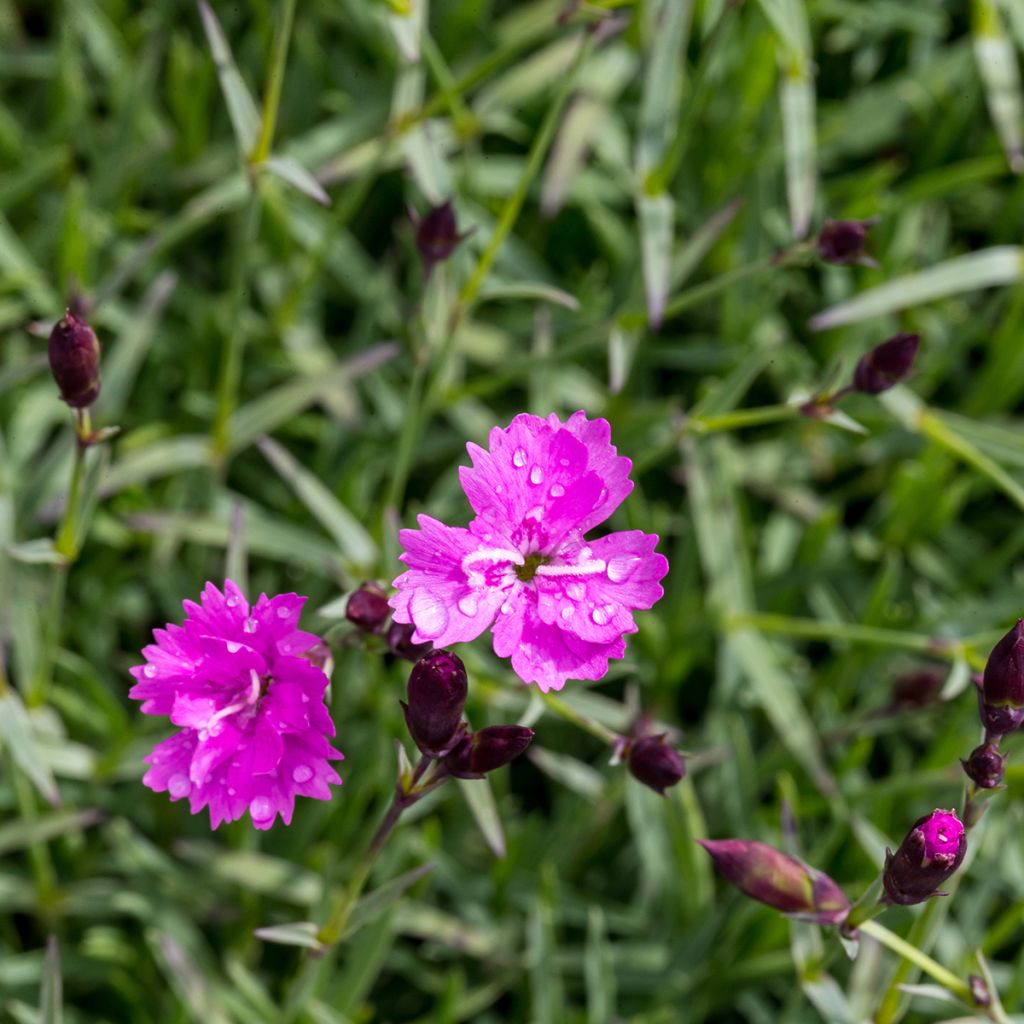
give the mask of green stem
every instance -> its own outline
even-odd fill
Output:
[[[969,1005],[974,1004],[969,985],[929,956],[876,921],[871,920],[862,922],[860,929],[862,933],[869,935],[911,964],[923,971],[948,990]]]
[[[843,931],[852,932],[865,922],[879,915],[887,909],[888,904],[881,899],[883,888],[883,875],[879,874],[875,880],[860,898],[854,903],[842,925]]]
[[[692,416],[685,421],[685,430],[697,434],[733,430],[785,421],[799,417],[800,411],[797,406],[787,405],[773,405],[748,409],[742,409],[716,416]]]
[[[274,50],[265,90],[260,134],[249,160],[252,165],[260,165],[270,156],[280,103],[288,50],[293,26],[297,0],[284,0],[281,22],[275,41]]]
[[[605,744],[614,747],[620,738],[616,733],[599,722],[573,708],[565,699],[554,693],[549,692],[541,694],[542,699],[547,707],[556,714],[592,735]]]
[[[223,353],[217,389],[217,409],[213,432],[213,447],[216,460],[221,463],[226,459],[231,447],[230,423],[237,401],[246,336],[244,327],[243,304],[252,249],[256,241],[261,213],[261,200],[257,183],[254,179],[249,200],[241,213],[236,240],[226,323],[227,335]]]

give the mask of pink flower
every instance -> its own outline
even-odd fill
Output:
[[[669,569],[666,558],[654,552],[658,536],[624,530],[588,542],[583,535],[607,519],[632,490],[630,459],[617,455],[606,420],[589,420],[580,410],[563,425],[556,416],[518,415],[507,428],[491,430],[489,451],[467,444],[473,467],[460,469],[461,484],[477,517],[465,528],[448,526],[424,515],[418,518],[420,530],[403,530],[400,536],[408,569],[394,581],[398,591],[390,600],[396,622],[415,624],[414,642],[430,641],[435,648],[472,640],[493,624],[493,647],[499,657],[511,657],[513,670],[527,683],[536,682],[542,690],[561,689],[568,678],[598,680],[608,671],[608,659],[624,656],[624,634],[636,632],[633,610],[651,608],[664,594],[659,582]]]
[[[247,810],[256,829],[269,829],[279,813],[286,824],[290,824],[296,795],[329,800],[331,785],[342,781],[329,762],[344,757],[327,742],[336,732],[323,700],[328,680],[323,670],[304,657],[321,639],[297,628],[305,598],[292,593],[269,598],[263,593],[252,609],[236,583],[226,580],[223,593],[207,582],[199,605],[185,600],[186,621],[153,631],[156,642],[142,650],[147,664],[130,669],[137,681],[129,696],[142,701],[142,713],[167,716],[182,730],[157,745],[145,761],[151,765],[142,782],[156,792],[168,791],[172,801],[188,796],[193,815],[208,806],[212,827],[241,818]]]

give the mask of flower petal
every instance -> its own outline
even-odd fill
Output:
[[[565,544],[551,563],[539,567],[534,581],[538,595],[538,614],[542,621],[590,642],[607,643],[624,634],[636,632],[633,610],[651,608],[664,594],[659,582],[668,571],[668,561],[654,550],[659,538],[639,531],[625,531],[611,534],[588,544],[578,535]]]
[[[388,602],[395,611],[394,620],[400,623],[413,623],[417,628],[411,640],[416,643],[429,641],[437,647],[473,640],[489,626],[504,599],[503,592],[517,583],[514,571],[516,552],[490,547],[484,536],[465,528],[453,528],[422,514],[418,519],[420,530],[408,529],[400,531],[400,540],[405,550],[401,558],[410,568],[393,581],[398,591]]]
[[[536,682],[542,691],[561,690],[568,678],[596,680],[607,674],[609,658],[621,658],[625,650],[624,640],[619,637],[609,643],[592,643],[543,622],[538,615],[535,589],[522,587],[510,594],[494,625],[493,642],[495,653],[500,657],[510,657],[513,669],[525,683]]]

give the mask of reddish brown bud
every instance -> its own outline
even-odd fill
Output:
[[[424,263],[425,271],[428,275],[436,264],[447,260],[458,246],[471,232],[460,233],[451,200],[447,200],[440,205],[432,207],[422,219],[416,221],[414,216],[416,245]]]
[[[734,885],[749,897],[792,916],[822,924],[840,924],[845,918],[851,904],[837,884],[827,875],[768,845],[752,840],[731,839],[718,841],[697,840],[713,858],[716,868]]]
[[[361,630],[368,633],[381,633],[387,623],[390,613],[386,592],[376,582],[364,582],[350,595],[346,608],[346,618]]]
[[[983,743],[974,749],[967,760],[960,760],[965,772],[980,788],[987,789],[995,788],[1003,779],[1006,759],[1006,755],[1001,755],[996,747],[989,743]]]
[[[534,733],[531,729],[514,725],[501,725],[488,727],[464,737],[446,758],[444,763],[450,774],[456,777],[470,779],[481,778],[487,773],[507,764],[524,752],[531,743]]]
[[[874,395],[884,392],[902,381],[909,373],[920,343],[920,335],[901,333],[873,348],[860,359],[855,370],[851,389],[865,394]]]
[[[933,702],[938,696],[944,681],[944,672],[934,668],[923,668],[902,674],[896,679],[893,689],[893,701],[898,707],[907,709],[925,707]]]
[[[995,708],[1009,707],[1015,709],[1024,708],[1024,620],[1019,620],[996,645],[988,658],[983,675],[982,690],[985,705]]]
[[[628,767],[631,774],[639,781],[663,796],[666,789],[676,784],[685,776],[686,768],[684,759],[680,753],[665,742],[665,734],[644,736],[631,742],[628,748]]]
[[[393,621],[387,632],[387,642],[389,650],[395,656],[415,663],[434,649],[430,642],[421,643],[412,643],[412,637],[416,629],[415,625],[411,623],[398,623]]]
[[[895,854],[887,850],[883,878],[886,896],[889,902],[901,905],[912,905],[922,902],[935,895],[943,895],[938,889],[958,868],[966,853],[967,841],[964,826],[954,811],[937,809],[914,823]]]
[[[822,259],[830,263],[841,265],[861,264],[871,266],[877,266],[877,262],[866,253],[866,241],[869,230],[878,221],[873,218],[866,220],[826,220],[818,239],[818,249]]]
[[[449,752],[462,734],[461,718],[468,692],[467,676],[462,660],[444,649],[430,653],[415,664],[410,674],[407,689],[408,704],[403,701],[402,705],[409,731],[421,752],[431,757],[439,757]]]
[[[60,391],[60,398],[73,408],[86,408],[94,403],[100,392],[100,344],[95,334],[86,322],[69,310],[54,327],[49,337],[48,354],[52,373]]]

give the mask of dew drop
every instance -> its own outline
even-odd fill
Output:
[[[571,581],[566,586],[566,593],[569,598],[573,600],[580,600],[585,597],[586,592],[586,588],[584,584],[578,581]]]
[[[257,796],[250,802],[249,809],[251,817],[255,821],[263,821],[273,816],[274,812],[270,800],[264,796]]]
[[[307,765],[299,765],[293,769],[292,777],[295,782],[301,784],[307,782],[312,778],[313,772],[311,768]]]
[[[237,596],[232,595],[227,599],[226,603],[229,608],[235,608],[238,604],[238,600]]]
[[[622,555],[610,558],[607,568],[607,575],[609,580],[614,583],[621,583],[630,577],[636,569],[641,559],[635,556]]]
[[[237,791],[234,787],[228,787],[227,792],[229,796],[235,796]]]
[[[172,776],[168,782],[168,788],[172,798],[177,799],[187,796],[191,790],[191,783],[186,775],[179,773]]]
[[[526,452],[521,448],[517,448],[513,455],[513,465],[517,468],[522,468],[525,466],[526,458]]]
[[[569,605],[565,605],[562,609],[560,614],[562,619],[566,621],[573,617],[574,612],[574,608]]]
[[[565,489],[563,485],[556,483],[551,486],[549,493],[552,498],[559,498],[565,494]]]
[[[594,608],[591,614],[592,620],[598,625],[603,625],[607,624],[609,617],[604,608]]]
[[[444,630],[448,621],[448,613],[444,605],[435,595],[424,589],[418,589],[414,594],[410,603],[411,616],[419,632],[428,637],[438,637]]]
[[[559,461],[563,467],[568,467],[570,464],[570,460],[566,457],[562,457]]]
[[[504,489],[503,485],[499,483],[495,485],[495,492],[500,494],[501,493],[502,493]]]
[[[292,611],[290,607],[282,605],[278,607],[277,612],[278,617],[282,619],[286,619],[291,617]]]
[[[501,606],[500,610],[502,614],[510,614],[512,610],[512,605],[508,601]]]
[[[143,674],[148,678],[154,678],[156,675],[156,669],[154,665],[150,664],[146,664],[143,670]]]
[[[543,481],[544,473],[542,467],[535,465],[530,470],[529,478],[531,485],[538,485]]]
[[[459,599],[457,603],[458,610],[463,614],[469,617],[476,616],[478,609],[478,601],[475,595],[471,594],[467,594]]]
[[[231,641],[227,641],[226,645],[228,653],[233,654],[237,653],[241,649],[242,645],[240,642]]]

